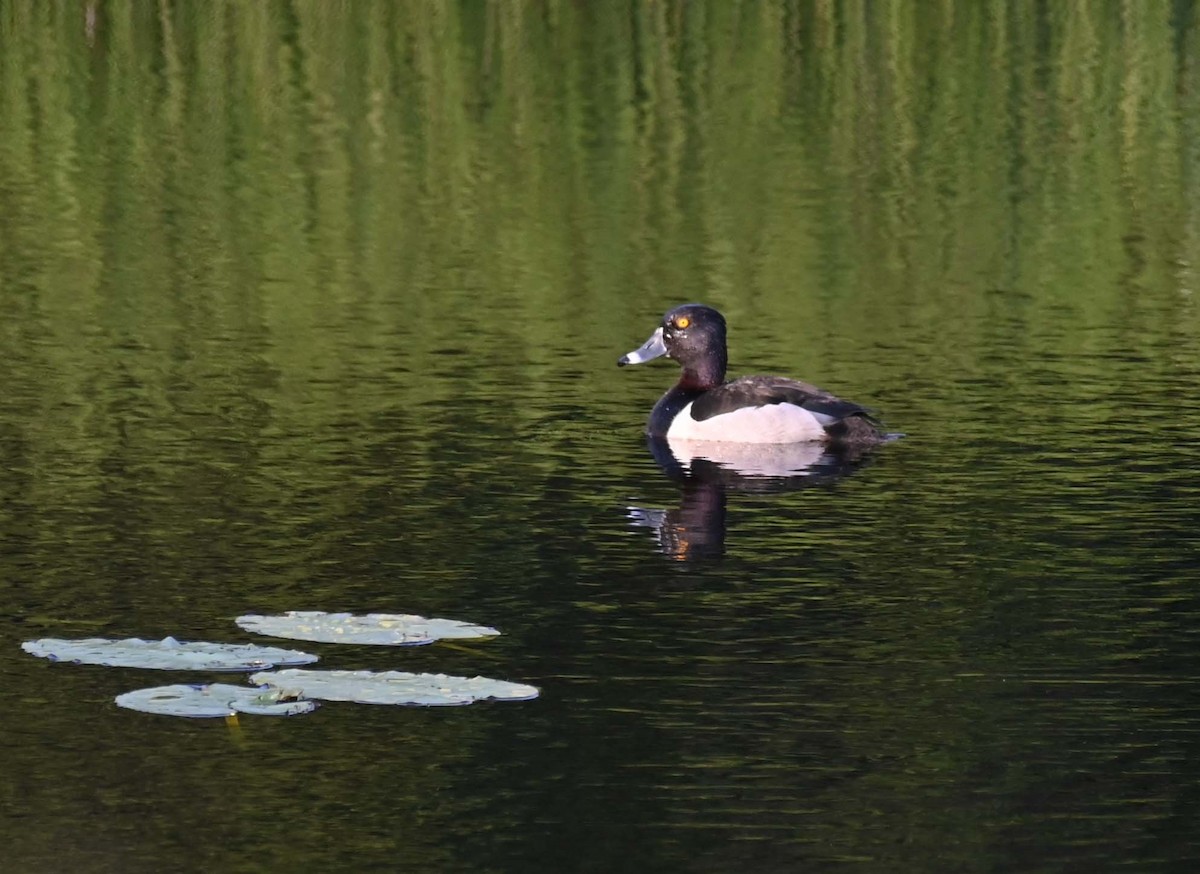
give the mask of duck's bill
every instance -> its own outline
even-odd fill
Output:
[[[618,366],[643,363],[665,355],[668,351],[663,340],[663,330],[660,326],[642,346],[620,358],[617,363]]]

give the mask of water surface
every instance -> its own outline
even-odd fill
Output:
[[[84,4],[0,0],[0,674],[3,680],[0,858],[21,871],[225,871],[1190,870],[1200,856],[1196,681],[1200,324],[1197,308],[1200,40],[1193,3],[990,4],[822,2],[591,4],[262,3]],[[538,701],[430,710],[328,705],[307,718],[198,724],[117,710],[114,695],[178,676],[39,662],[19,652],[22,639],[105,635],[240,640],[234,616],[292,609],[411,612],[496,625],[500,639],[399,651],[322,649],[326,666],[474,673],[539,685]],[[641,343],[668,307],[701,299],[727,314],[734,373],[790,373],[872,407],[904,438],[858,460],[789,478],[738,477],[705,465],[665,471],[641,436],[646,415],[675,374],[668,361],[618,371],[615,358]]]

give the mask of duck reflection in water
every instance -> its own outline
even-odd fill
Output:
[[[646,441],[653,457],[669,478],[680,485],[680,503],[676,509],[660,509],[631,506],[626,509],[631,526],[652,528],[662,553],[680,562],[697,562],[725,555],[727,497],[729,492],[751,494],[780,493],[826,485],[852,473],[863,462],[864,448],[832,447],[818,443],[774,444],[716,444],[709,442],[683,441],[651,436]]]

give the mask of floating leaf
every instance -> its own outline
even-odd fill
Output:
[[[265,690],[225,684],[191,685],[178,684],[137,690],[117,696],[115,700],[118,706],[147,713],[196,718],[215,718],[232,716],[236,713],[271,716],[288,716],[311,712],[318,706],[316,701],[291,698],[278,690]]]
[[[537,687],[479,677],[468,678],[436,674],[419,674],[404,672],[289,670],[258,673],[250,676],[250,682],[267,685],[298,697],[372,704],[435,706],[462,705],[485,699],[512,700],[528,700],[538,697]]]
[[[270,636],[317,642],[392,646],[428,644],[440,639],[463,639],[495,636],[500,633],[494,628],[454,620],[399,614],[369,614],[362,616],[345,613],[329,613],[317,611],[290,611],[281,616],[244,615],[237,618],[236,622],[242,629]]]
[[[299,651],[248,644],[227,644],[203,642],[181,643],[170,636],[160,641],[133,639],[117,640],[94,638],[80,640],[42,639],[22,643],[22,649],[29,654],[57,661],[68,661],[73,663],[169,670],[222,671],[256,671],[279,665],[309,664],[318,660],[316,656]]]

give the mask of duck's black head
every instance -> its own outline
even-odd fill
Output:
[[[675,307],[664,316],[661,325],[643,346],[619,359],[618,366],[641,363],[665,355],[676,360],[683,369],[681,384],[698,388],[713,388],[723,381],[727,363],[726,338],[726,324],[724,318],[717,310],[702,304],[691,303]]]

